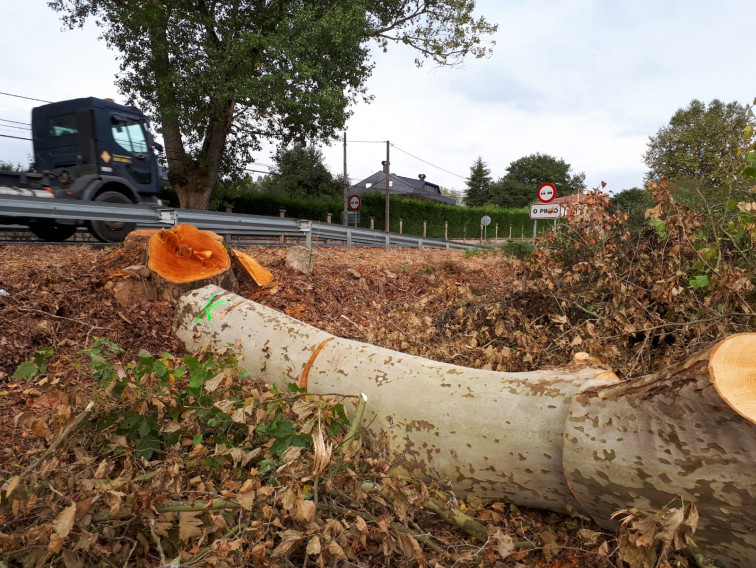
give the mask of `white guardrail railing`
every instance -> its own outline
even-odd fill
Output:
[[[215,232],[219,234],[256,237],[291,237],[304,239],[308,248],[312,247],[313,239],[320,241],[333,241],[343,243],[348,247],[356,246],[422,248],[466,249],[474,248],[469,244],[414,236],[299,219],[149,206],[96,202],[89,202],[66,199],[43,199],[31,197],[0,195],[0,224],[3,218],[46,218],[122,222],[135,223],[141,228],[165,228],[184,223],[191,224],[201,229]]]

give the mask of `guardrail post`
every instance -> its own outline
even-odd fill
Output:
[[[495,241],[499,240],[498,239],[498,223],[496,223],[495,226]]]
[[[484,228],[484,227],[481,223],[480,228],[480,243],[483,244],[484,240],[483,236]]]
[[[418,239],[418,249],[421,250],[423,249],[423,243],[422,239]]]
[[[177,218],[177,214],[175,209],[161,209],[157,211],[159,216],[158,223],[168,224],[174,226],[176,225]]]
[[[386,233],[385,238],[385,246],[386,250],[390,250],[390,234],[388,233]]]
[[[281,219],[285,218],[285,214],[286,210],[283,208],[279,208],[279,215]],[[285,243],[285,235],[281,235],[280,239],[280,243],[283,244]]]
[[[401,217],[399,220],[399,234],[403,234],[403,220]]]
[[[445,221],[444,226],[445,224],[444,233],[444,240],[448,240],[448,221]],[[448,244],[447,247],[448,249]]]
[[[352,246],[352,233],[351,229],[346,229],[347,246],[347,250],[351,250]]]
[[[328,212],[327,215],[327,223],[330,224],[331,224],[332,220],[332,213]]]
[[[374,230],[374,227],[375,217],[371,216],[370,219],[370,229],[373,230]]]
[[[509,230],[509,238],[511,241],[512,237],[512,226],[510,223]]]
[[[427,236],[427,220],[424,220],[423,223],[423,238],[426,238]]]

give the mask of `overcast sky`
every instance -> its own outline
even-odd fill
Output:
[[[480,156],[488,165],[495,179],[504,175],[510,162],[539,151],[570,163],[574,172],[584,172],[589,188],[605,180],[613,192],[641,186],[645,168],[642,159],[648,138],[668,122],[675,111],[693,100],[751,103],[756,95],[752,31],[756,16],[753,2],[741,0],[478,0],[477,12],[499,26],[492,58],[467,61],[462,68],[414,67],[414,53],[403,47],[377,56],[375,71],[367,86],[375,101],[356,106],[347,131],[349,177],[356,182],[379,170],[386,154],[386,140],[391,141],[391,171],[412,178],[424,172],[428,181],[463,191],[473,161]],[[58,17],[42,0],[0,0],[4,23],[0,41],[0,92],[53,101],[88,96],[124,100],[112,84],[118,69],[115,56],[98,38],[98,29],[90,24],[84,30],[64,31]],[[19,122],[28,123],[35,101],[0,94],[0,135],[27,137]],[[31,153],[31,142],[0,136],[0,160],[26,163]],[[343,172],[343,149],[340,142],[324,150],[327,165],[334,174]],[[269,152],[262,152],[251,167],[265,171],[271,163]]]

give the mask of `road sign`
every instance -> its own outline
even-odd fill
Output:
[[[530,205],[530,218],[535,220],[540,219],[558,219],[561,215],[561,206],[558,204],[552,204],[538,203]]]
[[[551,183],[544,183],[538,188],[537,197],[541,203],[548,203],[552,201],[556,198],[557,192],[555,185]]]
[[[361,199],[359,195],[353,194],[348,197],[348,206],[350,211],[356,211],[360,209],[361,205]]]
[[[490,216],[486,215],[484,215],[481,219],[481,225],[483,225],[485,227],[491,224],[491,220]]]

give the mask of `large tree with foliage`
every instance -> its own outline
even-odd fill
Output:
[[[329,139],[345,125],[351,103],[365,94],[365,83],[373,67],[368,46],[375,40],[385,49],[390,42],[404,43],[417,49],[419,59],[426,58],[440,65],[455,65],[468,55],[482,57],[489,52],[482,39],[497,28],[474,15],[475,0],[163,0],[49,0],[48,4],[62,15],[68,26],[82,25],[88,17],[96,20],[108,45],[119,53],[122,72],[118,80],[119,89],[154,120],[164,139],[170,179],[183,207],[206,208],[213,187],[221,173],[236,171],[250,160],[250,151],[259,148],[261,138],[273,137],[284,143],[294,140]]]
[[[724,103],[716,99],[707,104],[695,99],[685,108],[678,109],[672,117],[668,125],[662,127],[649,140],[643,162],[651,169],[646,175],[646,182],[665,177],[678,184],[694,184],[696,189],[710,190],[727,189],[742,189],[751,184],[743,180],[742,171],[748,164],[743,156],[738,154],[738,148],[742,146],[743,132],[748,120],[747,109],[736,102]]]
[[[537,192],[540,185],[549,182],[555,185],[559,196],[569,195],[585,189],[585,174],[581,172],[576,174],[571,173],[571,165],[560,159],[544,154],[536,153],[511,162],[504,177],[499,180],[491,189],[491,202],[502,207],[511,208],[517,208],[526,207],[537,200]]]
[[[470,176],[466,179],[467,189],[465,197],[465,204],[468,206],[480,206],[484,205],[490,201],[490,192],[493,181],[489,167],[479,156],[474,162],[470,169]]]

